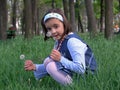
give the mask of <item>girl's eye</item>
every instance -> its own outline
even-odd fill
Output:
[[[47,28],[48,31],[52,30],[50,29],[52,28]]]
[[[54,28],[57,29],[58,27],[58,25],[54,25]]]

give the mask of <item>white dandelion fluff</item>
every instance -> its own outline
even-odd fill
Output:
[[[20,57],[21,60],[24,60],[25,59],[25,55],[23,54],[21,54]]]
[[[49,37],[51,37],[51,32],[47,32],[46,36]]]

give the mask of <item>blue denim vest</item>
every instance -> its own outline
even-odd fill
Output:
[[[65,37],[64,41],[63,41],[61,46],[59,50],[61,52],[62,56],[65,56],[63,57],[67,58],[72,61],[72,58],[68,49],[67,45],[67,41],[71,38],[73,37],[78,39],[87,45],[88,48],[85,54],[85,58],[86,70],[91,70],[93,72],[96,70],[97,66],[95,58],[93,53],[90,47],[81,39],[78,35],[74,33],[75,34],[69,34],[69,35]]]

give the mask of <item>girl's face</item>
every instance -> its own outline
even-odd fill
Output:
[[[52,37],[56,40],[60,40],[64,32],[64,27],[63,23],[59,20],[54,18],[53,18],[49,19],[49,20],[45,22],[45,26],[46,26],[48,32],[50,32]]]

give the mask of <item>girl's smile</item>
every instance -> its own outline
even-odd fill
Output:
[[[64,32],[64,28],[63,24],[60,20],[53,18],[51,19],[49,19],[49,20],[45,22],[45,25],[48,31],[49,32],[50,32],[52,37],[56,40],[62,39],[61,38]]]

